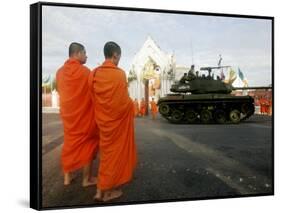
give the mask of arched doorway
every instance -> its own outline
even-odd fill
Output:
[[[156,101],[159,99],[160,95],[161,84],[160,73],[160,68],[154,60],[150,57],[149,57],[143,68],[143,70],[141,74],[141,78],[144,86],[144,97],[145,101],[147,104],[146,114],[148,115],[149,110],[149,103],[152,99],[153,97]]]

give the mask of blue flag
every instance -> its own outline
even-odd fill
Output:
[[[242,72],[238,66],[238,72],[239,78],[243,81],[244,80],[244,76]]]

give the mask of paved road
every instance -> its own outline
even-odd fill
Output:
[[[138,149],[138,164],[133,181],[124,186],[124,196],[111,203],[136,202],[181,199],[208,198],[230,196],[268,194],[273,192],[272,173],[272,134],[271,117],[255,115],[248,120],[238,125],[219,125],[215,124],[209,125],[170,124],[159,116],[157,120],[152,120],[148,117],[136,119],[136,141]],[[97,204],[92,198],[97,187],[81,188],[81,172],[75,172],[76,178],[72,185],[64,188],[60,164],[60,155],[63,139],[63,130],[58,114],[43,114],[43,121],[43,207],[50,207]],[[98,162],[94,162],[94,171],[96,175]]]

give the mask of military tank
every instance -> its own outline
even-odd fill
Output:
[[[251,89],[254,87],[240,88],[234,88],[230,83],[226,83],[218,77],[215,80],[213,74],[211,75],[213,69],[219,69],[228,67],[230,66],[220,66],[218,67],[203,67],[199,69],[202,71],[208,71],[207,75],[204,74],[200,76],[198,70],[195,75],[194,72],[190,72],[182,77],[180,81],[172,85],[170,91],[173,93],[159,99],[158,101],[159,113],[170,122],[175,123],[220,123],[218,124],[232,123],[237,124],[253,115],[255,110],[254,103],[254,99],[250,96],[236,96],[231,94],[232,90],[243,89]]]

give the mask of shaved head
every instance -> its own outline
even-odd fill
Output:
[[[115,54],[117,55],[121,55],[121,50],[120,46],[117,43],[110,41],[106,43],[104,47],[104,55],[106,59],[108,58],[112,58]]]
[[[76,42],[72,42],[69,47],[69,56],[70,58],[74,58],[80,62],[81,64],[85,64],[87,60],[87,57],[85,47],[81,44]]]
[[[73,55],[85,50],[85,48],[82,44],[74,42],[72,42],[69,47],[69,57],[73,56]]]

